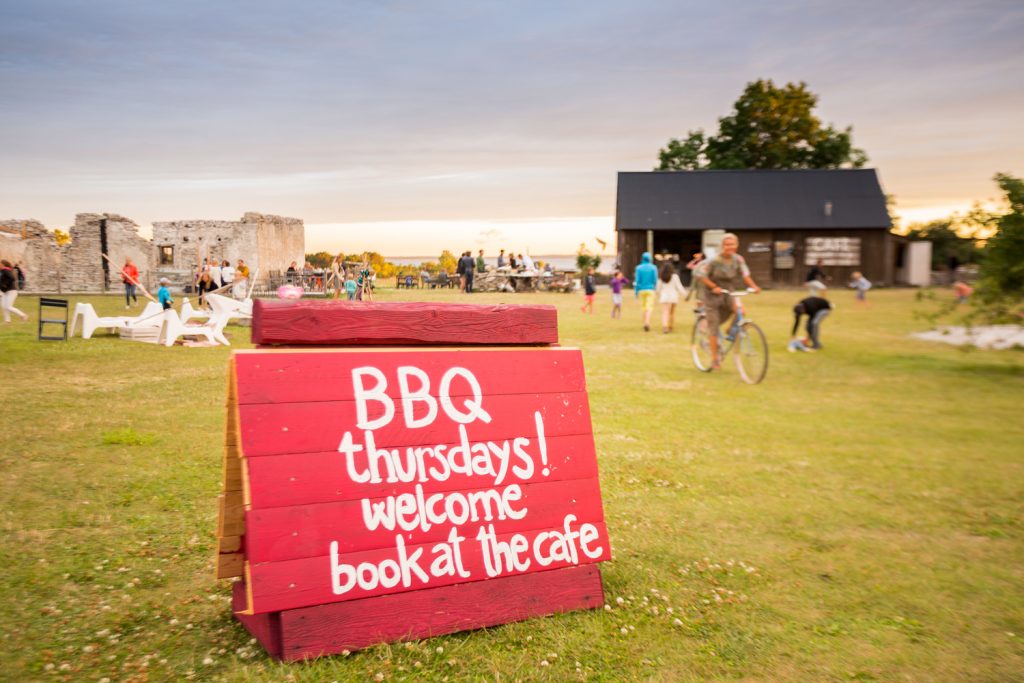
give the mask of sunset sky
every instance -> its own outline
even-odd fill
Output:
[[[1024,173],[1024,51],[1024,2],[707,2],[198,2],[5,0],[0,7],[0,218],[37,218],[52,228],[69,226],[77,212],[120,212],[146,227],[152,221],[197,218],[237,219],[247,210],[301,217],[307,224],[307,250],[379,251],[393,256],[500,247],[539,254],[568,253],[597,236],[613,243],[616,171],[651,170],[665,141],[697,127],[713,130],[749,80],[804,81],[821,97],[817,113],[827,122],[854,127],[854,143],[865,150],[905,220],[937,217],[995,195],[994,172]]]

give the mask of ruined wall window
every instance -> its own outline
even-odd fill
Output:
[[[173,265],[174,259],[174,247],[169,245],[160,246],[160,265]]]

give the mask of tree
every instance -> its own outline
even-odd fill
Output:
[[[591,254],[590,250],[586,247],[585,243],[581,243],[577,251],[577,259],[576,257],[577,268],[585,274],[588,268],[593,267],[596,271],[600,265],[601,261],[601,255]]]
[[[440,256],[438,262],[441,269],[450,273],[457,269],[457,258],[448,250],[444,250]]]
[[[54,233],[54,237],[55,241],[58,246],[64,246],[70,244],[71,240],[70,234],[66,232],[59,229],[55,229]]]
[[[915,240],[922,240],[932,242],[932,270],[939,270],[948,262],[950,256],[955,256],[960,264],[975,263],[979,260],[980,248],[973,233],[969,236],[962,236],[956,226],[957,218],[950,218],[932,221],[926,224],[911,225],[905,236]]]
[[[305,260],[315,267],[318,268],[329,268],[334,257],[326,251],[319,252],[305,255]]]
[[[771,80],[762,79],[748,84],[735,104],[732,114],[719,119],[718,135],[705,136],[702,130],[690,131],[684,140],[670,139],[666,147],[659,151],[659,166],[654,170],[669,171],[705,168],[712,169],[779,169],[861,167],[867,160],[865,153],[852,145],[852,126],[839,131],[830,124],[825,126],[812,112],[818,101],[818,96],[809,91],[805,83],[788,83],[779,89]]]
[[[999,173],[993,178],[1006,195],[1009,212],[996,218],[997,231],[986,243],[983,260],[980,268],[977,295],[980,313],[986,320],[995,322],[1012,320],[1018,322],[1024,317],[1024,181],[1008,174]]]

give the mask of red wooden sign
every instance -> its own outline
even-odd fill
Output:
[[[362,647],[375,642],[447,632],[601,604],[600,574],[585,567],[611,558],[604,520],[581,354],[577,348],[420,349],[236,351],[232,362],[218,576],[245,575],[235,594],[235,611],[274,655],[290,659]],[[417,625],[406,610],[433,604],[447,606]],[[480,610],[481,597],[508,594],[504,603]]]

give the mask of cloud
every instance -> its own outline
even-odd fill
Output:
[[[368,223],[613,216],[616,170],[649,170],[665,140],[697,127],[712,128],[749,79],[807,80],[827,121],[854,126],[854,139],[880,167],[887,192],[933,202],[988,193],[996,169],[1021,172],[1024,147],[1015,123],[1024,117],[1024,74],[1013,46],[1024,28],[1024,4],[1014,3],[863,2],[845,5],[787,1],[702,4],[665,1],[480,4],[475,2],[337,2],[143,3],[125,1],[5,3],[0,7],[0,87],[9,106],[0,107],[0,216],[35,216],[52,225],[66,225],[76,211],[109,209],[143,222],[187,216],[236,217],[248,209],[299,216],[311,223]],[[468,226],[464,241],[497,239]]]

